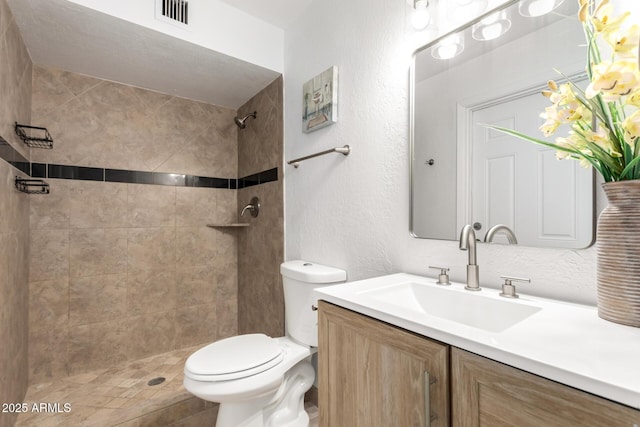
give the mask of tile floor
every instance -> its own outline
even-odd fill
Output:
[[[217,404],[202,401],[188,393],[182,386],[184,362],[189,355],[199,347],[191,347],[126,363],[117,367],[99,370],[30,386],[25,399],[28,411],[19,415],[16,426],[54,427],[59,426],[93,426],[102,427],[119,426],[124,427],[165,426],[180,427],[213,425],[218,409]],[[313,403],[307,403],[305,407],[310,416],[310,427],[318,427],[318,409]],[[149,380],[164,376],[165,381],[157,385],[148,385]]]

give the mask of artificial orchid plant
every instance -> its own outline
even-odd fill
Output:
[[[549,90],[542,91],[552,104],[540,115],[546,121],[540,128],[545,137],[552,136],[563,123],[572,127],[566,136],[556,138],[555,143],[526,135],[511,129],[495,126],[490,127],[525,140],[556,149],[558,159],[569,158],[579,160],[584,167],[593,166],[602,176],[606,182],[640,179],[640,78],[639,59],[640,25],[629,22],[631,14],[628,10],[615,16],[613,5],[607,0],[602,0],[596,4],[595,0],[578,0],[580,7],[578,16],[584,28],[588,53],[586,70],[589,81],[588,87],[584,91],[570,80],[560,85],[553,81],[548,82]]]

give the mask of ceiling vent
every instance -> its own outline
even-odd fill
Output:
[[[173,23],[182,26],[188,25],[188,1],[184,0],[156,0],[156,18],[163,21]]]

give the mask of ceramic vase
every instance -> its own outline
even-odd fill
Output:
[[[640,327],[640,180],[612,182],[602,184],[609,203],[600,215],[597,226],[597,277],[598,315],[605,320],[617,323],[636,327]]]

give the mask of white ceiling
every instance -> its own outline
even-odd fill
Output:
[[[277,77],[278,73],[220,53],[64,0],[9,0],[9,4],[25,41],[33,62],[187,98],[237,109]],[[289,24],[312,0],[221,0],[231,5],[272,24],[283,27]]]
[[[305,8],[311,4],[312,0],[220,0],[228,4],[249,14],[257,17],[262,20],[270,23],[280,28],[285,29],[300,15]]]

